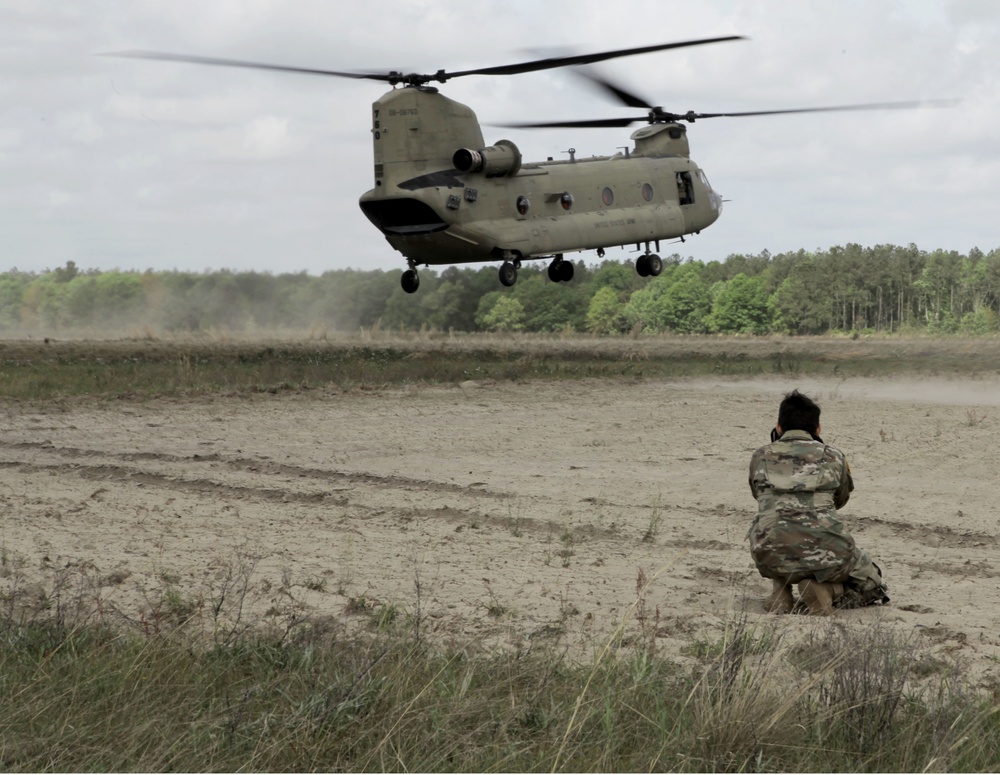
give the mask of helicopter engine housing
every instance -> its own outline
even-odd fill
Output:
[[[520,170],[522,158],[520,151],[512,141],[501,139],[496,144],[477,150],[461,148],[454,153],[452,161],[456,169],[464,173],[482,173],[487,177],[500,177],[506,175],[513,176]]]

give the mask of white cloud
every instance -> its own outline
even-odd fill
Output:
[[[75,111],[61,114],[56,117],[55,123],[56,129],[70,141],[83,144],[90,144],[99,140],[104,136],[104,132],[91,113],[79,112]]]
[[[276,158],[287,155],[293,151],[298,145],[290,136],[288,130],[288,120],[270,116],[265,116],[254,119],[244,130],[243,148],[248,157],[261,159],[268,158]]]
[[[220,160],[237,160],[258,161],[283,158],[302,148],[302,143],[295,140],[288,131],[288,120],[270,116],[260,116],[242,124],[219,128],[199,129],[173,134],[171,140],[171,149],[177,156],[198,158],[203,161]]]

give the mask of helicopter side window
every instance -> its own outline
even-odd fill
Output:
[[[694,189],[690,172],[676,172],[676,179],[678,190],[679,205],[687,205],[694,204]]]
[[[604,187],[602,191],[602,200],[605,206],[609,207],[613,204],[614,200],[614,193],[610,187]]]
[[[641,189],[642,195],[644,200],[648,202],[652,201],[653,195],[653,190],[652,186],[648,183],[644,183]]]

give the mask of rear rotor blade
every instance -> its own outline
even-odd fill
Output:
[[[418,86],[434,81],[443,83],[452,78],[470,75],[511,75],[563,67],[584,65],[616,58],[637,55],[665,50],[743,39],[742,35],[716,37],[587,54],[546,58],[514,64],[452,72],[440,70],[432,74],[404,73],[393,71],[385,73],[360,73],[288,66],[239,60],[138,50],[106,53],[102,55],[190,63],[217,66],[247,68],[273,71],[386,81],[394,85],[401,83]]]
[[[198,56],[139,50],[102,53],[101,56],[123,57],[199,64],[206,65],[245,68],[305,74],[310,74],[350,78],[388,81],[399,73],[382,74],[378,73],[357,73],[297,67],[211,57]]]
[[[453,72],[444,74],[448,78],[470,75],[509,75],[570,66],[579,66],[621,57],[632,56],[664,50],[702,45],[712,43],[746,39],[735,35],[677,42],[598,53],[547,58],[515,64]]]

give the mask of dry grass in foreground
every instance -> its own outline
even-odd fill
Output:
[[[995,699],[971,692],[956,674],[936,675],[934,685],[920,684],[922,657],[914,645],[877,623],[854,627],[826,620],[797,644],[784,644],[777,628],[733,621],[719,642],[691,644],[700,666],[691,672],[658,655],[651,631],[626,646],[620,632],[584,664],[570,661],[556,647],[489,653],[461,643],[442,646],[425,641],[407,610],[397,609],[392,616],[373,610],[366,632],[350,637],[322,622],[302,622],[277,635],[248,630],[206,644],[188,637],[184,627],[144,634],[120,632],[95,619],[75,626],[55,614],[26,621],[7,616],[0,621],[0,673],[5,701],[0,712],[0,765],[6,771],[266,771],[922,771],[926,770],[995,771],[1000,767],[1000,736]]]

